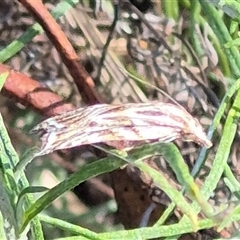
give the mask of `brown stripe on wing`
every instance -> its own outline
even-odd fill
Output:
[[[35,127],[33,131],[42,133],[42,142],[41,153],[46,154],[55,150],[60,149],[69,148],[85,144],[89,144],[114,141],[128,141],[132,142],[147,141],[157,141],[168,142],[181,137],[186,141],[194,141],[206,147],[210,147],[211,143],[207,138],[199,122],[195,119],[182,107],[171,104],[158,102],[146,103],[135,104],[131,103],[120,105],[112,105],[102,104],[81,108],[47,119]]]

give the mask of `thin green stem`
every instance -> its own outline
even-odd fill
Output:
[[[240,116],[240,108],[239,110],[240,102],[240,90],[238,90],[238,91],[231,109],[230,110],[227,117],[225,125],[224,125],[222,137],[212,166],[211,170],[204,183],[202,190],[204,194],[207,198],[209,198],[216,187],[222,175],[230,153],[232,143],[234,139],[237,129],[237,123]]]
[[[171,18],[177,21],[179,17],[179,9],[178,2],[177,0],[173,0],[169,1],[170,0],[165,0],[164,3],[164,9],[165,15],[169,18]]]
[[[227,28],[224,23],[220,16],[219,12],[216,9],[212,4],[205,0],[202,0],[198,2],[202,5],[202,9],[208,19],[208,22],[212,29],[215,33],[219,40],[221,46],[223,47],[226,43],[231,41],[232,39]],[[227,56],[232,73],[235,79],[240,77],[240,63],[239,52],[237,48],[233,46],[229,47],[231,48],[224,48],[224,51]]]

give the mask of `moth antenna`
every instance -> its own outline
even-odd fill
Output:
[[[153,89],[154,89],[161,93],[169,99],[175,104],[180,107],[182,107],[179,103],[168,94],[161,89],[147,82],[146,82],[139,78],[135,76],[125,69],[121,68],[120,70],[124,72],[130,77],[135,80],[152,88]]]

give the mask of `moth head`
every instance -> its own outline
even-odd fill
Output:
[[[206,134],[203,128],[199,122],[196,118],[193,118],[189,123],[188,129],[189,130],[184,132],[183,140],[186,141],[192,141],[198,143],[198,144],[207,148],[209,148],[212,146],[212,142],[208,139]]]

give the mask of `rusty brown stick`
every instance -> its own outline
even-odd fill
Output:
[[[34,0],[36,1],[28,0],[19,0],[28,10],[34,17],[38,23],[42,26],[48,37],[56,48],[60,55],[64,63],[67,67],[83,99],[83,101],[89,104],[93,104],[101,102],[102,103],[103,101],[98,94],[95,88],[95,85],[92,79],[87,72],[80,62],[78,57],[70,42],[68,40],[66,36],[58,24],[52,16],[48,11],[44,5],[41,0]]]

